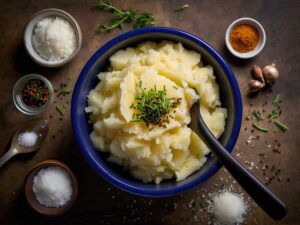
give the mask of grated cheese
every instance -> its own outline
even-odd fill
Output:
[[[38,22],[34,30],[34,33],[32,39],[32,43],[35,50],[41,57],[48,61],[59,61],[67,58],[75,51],[77,43],[76,42],[76,37],[74,29],[70,23],[66,20],[60,17],[47,17]]]

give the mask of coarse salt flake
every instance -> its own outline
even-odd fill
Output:
[[[30,147],[36,144],[38,137],[38,135],[34,132],[25,132],[20,134],[19,134],[18,138],[19,144],[24,146],[26,147]]]
[[[212,200],[210,201],[209,212],[213,215],[214,221],[213,220],[214,225],[236,225],[241,224],[244,220],[244,216],[246,213],[248,208],[246,203],[244,201],[243,197],[237,194],[229,192],[230,191],[226,191],[219,193],[215,194],[212,196]]]
[[[51,166],[44,169],[41,169],[36,175],[33,180],[33,191],[35,195],[37,200],[43,205],[50,207],[59,207],[64,205],[71,199],[73,190],[72,186],[72,182],[70,177],[68,173],[64,170],[58,167]]]

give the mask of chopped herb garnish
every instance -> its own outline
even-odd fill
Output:
[[[258,154],[261,158],[265,159],[266,158],[266,154],[264,153],[260,153]]]
[[[188,8],[190,6],[187,4],[185,4],[183,5],[178,8],[173,11],[175,12],[179,12],[184,10]]]
[[[275,110],[271,110],[273,111],[267,115],[269,116],[267,116],[269,120],[269,121],[273,121],[274,119],[278,118],[279,115],[278,114]]]
[[[287,126],[281,122],[277,120],[274,121],[274,122],[277,127],[282,131],[285,132],[289,130],[288,126]]]
[[[252,118],[258,121],[263,120],[264,120],[264,119],[261,114],[260,110],[253,110],[252,114]]]
[[[142,84],[140,81],[138,88],[138,92],[135,98],[137,102],[136,106],[133,104],[128,107],[138,110],[133,116],[131,122],[139,122],[144,121],[148,127],[151,123],[152,125],[165,126],[166,123],[169,123],[169,119],[168,114],[171,108],[175,108],[181,103],[181,99],[167,98],[167,91],[165,87],[161,90],[157,90],[156,86],[155,86],[149,90],[145,90],[142,86]]]
[[[268,129],[263,127],[262,127],[256,123],[253,123],[252,126],[256,129],[263,132],[268,132]]]
[[[282,102],[280,95],[281,94],[277,94],[273,100],[272,101],[273,106],[276,106],[274,107],[279,108],[280,107],[280,103]]]
[[[57,97],[60,97],[62,94],[62,96],[66,96],[66,95],[70,94],[71,91],[69,90],[61,90],[57,95]]]
[[[56,107],[56,111],[62,116],[64,116],[64,114],[61,109],[57,106]]]
[[[178,87],[177,86],[173,86],[174,89],[178,90]]]
[[[126,10],[122,10],[115,7],[110,3],[109,2],[99,1],[100,2],[96,2],[94,7],[99,10],[104,11],[111,11],[114,16],[113,21],[112,19],[111,23],[105,24],[100,25],[96,32],[98,33],[103,32],[108,32],[116,28],[122,28],[123,24],[126,23],[133,23],[134,27],[137,28],[145,27],[146,26],[153,25],[155,21],[155,18],[152,13],[148,12],[141,12],[137,10],[130,9]]]

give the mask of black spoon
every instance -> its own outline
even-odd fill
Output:
[[[231,155],[214,136],[206,125],[201,115],[199,105],[199,101],[192,106],[191,111],[191,116],[192,120],[189,126],[205,143],[218,159],[238,182],[243,188],[253,199],[268,215],[274,219],[278,220],[283,218],[287,214],[287,209],[286,205],[265,186],[253,175],[243,166],[234,158]]]

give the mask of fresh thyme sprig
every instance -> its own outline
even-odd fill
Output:
[[[122,10],[117,8],[110,3],[108,2],[100,1],[95,3],[95,9],[97,9],[103,11],[111,11],[115,17],[110,23],[100,25],[99,27],[96,31],[97,33],[104,32],[108,32],[116,28],[122,28],[123,24],[126,23],[133,23],[134,27],[137,28],[141,28],[146,26],[153,25],[155,22],[155,18],[152,13],[148,12],[141,12],[137,10],[130,9],[126,10]]]
[[[161,90],[157,90],[156,86],[155,86],[149,90],[145,90],[142,86],[142,84],[140,81],[138,93],[135,98],[137,105],[133,104],[128,107],[137,110],[137,113],[133,114],[133,118],[132,118],[131,122],[145,122],[148,127],[150,124],[165,127],[165,123],[169,123],[169,119],[168,114],[171,108],[176,108],[180,104],[181,100],[180,98],[176,99],[172,98],[166,98],[167,91],[165,87]]]

